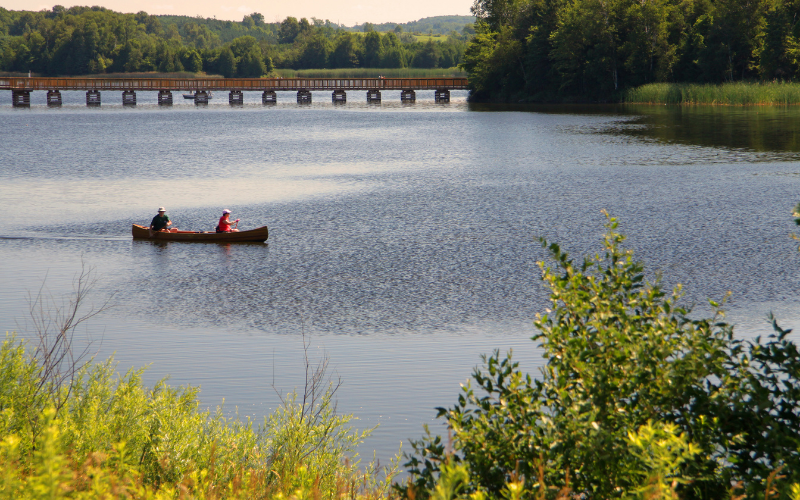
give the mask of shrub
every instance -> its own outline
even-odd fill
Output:
[[[680,494],[682,498],[729,498],[733,486],[740,485],[748,495],[772,489],[788,496],[790,484],[800,482],[800,383],[800,353],[773,319],[774,333],[766,339],[743,340],[735,337],[716,302],[709,301],[716,313],[698,320],[681,302],[680,286],[668,295],[658,285],[645,282],[644,269],[622,245],[624,237],[616,232],[617,221],[609,216],[602,254],[575,263],[557,244],[546,244],[556,268],[540,263],[543,279],[550,290],[551,307],[534,321],[539,332],[532,339],[540,341],[546,363],[537,379],[521,372],[510,354],[502,358],[498,352],[483,357],[483,367],[474,369],[472,383],[464,387],[454,407],[437,409],[453,436],[448,446],[426,429],[426,436],[412,443],[413,452],[408,458],[409,482],[395,487],[400,494],[426,498],[436,489],[443,463],[463,466],[470,480],[464,491],[498,497],[509,495],[509,486],[523,480],[525,497],[546,498],[568,490],[582,497],[603,499],[645,497],[645,491]]]
[[[163,380],[150,389],[142,385],[142,370],[134,370],[117,377],[113,360],[83,365],[69,384],[50,391],[39,391],[43,371],[38,359],[26,351],[25,344],[10,335],[0,346],[0,495],[4,498],[28,499],[49,498],[270,498],[280,496],[327,498],[369,498],[384,496],[394,471],[379,471],[373,463],[362,470],[354,447],[372,432],[351,429],[352,416],[336,414],[334,396],[336,385],[324,382],[324,363],[313,375],[313,382],[299,400],[295,392],[286,397],[283,405],[257,428],[249,421],[225,418],[220,408],[214,413],[199,410],[198,389],[190,387],[171,388]]]

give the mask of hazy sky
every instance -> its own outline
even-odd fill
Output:
[[[263,14],[267,22],[279,21],[289,16],[326,19],[351,26],[365,22],[379,23],[388,22],[406,22],[437,15],[470,15],[471,0],[440,0],[432,2],[428,0],[338,0],[334,1],[310,0],[121,0],[53,1],[48,3],[42,0],[0,0],[0,6],[10,10],[50,10],[56,3],[68,7],[76,5],[100,5],[115,11],[126,12],[137,12],[143,10],[151,14],[187,15],[241,21],[244,15],[256,12]]]

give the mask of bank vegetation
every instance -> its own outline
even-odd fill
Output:
[[[652,0],[645,2],[628,0],[476,0],[472,11],[477,18],[476,35],[468,44],[462,66],[468,72],[474,100],[584,102],[625,100],[627,90],[651,84],[702,84],[704,93],[714,85],[741,82],[794,81],[800,74],[800,34],[798,30],[800,2],[779,0]],[[686,88],[670,87],[671,94]],[[723,86],[722,93],[732,90]]]
[[[657,83],[649,84],[629,90],[624,94],[624,101],[630,103],[698,105],[724,105],[731,106],[754,105],[791,105],[800,104],[800,84],[787,82],[772,82],[758,83],[734,82],[716,85],[710,84],[691,84]]]

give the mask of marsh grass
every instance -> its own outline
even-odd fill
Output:
[[[416,68],[349,68],[304,70],[278,69],[275,70],[275,76],[286,78],[374,78],[381,76],[388,78],[425,78],[448,77],[467,77],[466,73],[455,66],[454,68],[436,68],[432,69]]]
[[[36,391],[43,370],[27,345],[10,334],[0,346],[0,490],[4,498],[26,499],[43,498],[271,498],[283,495],[313,498],[376,498],[385,496],[394,472],[372,463],[362,467],[354,448],[372,432],[352,429],[353,415],[338,415],[333,397],[335,385],[318,384],[313,390],[313,400],[293,392],[283,398],[283,405],[259,426],[248,420],[226,418],[220,408],[215,412],[201,411],[196,387],[169,387],[163,380],[151,388],[142,385],[142,370],[132,370],[119,377],[113,359],[85,364],[77,372],[69,390],[62,386],[53,390],[63,393],[59,398],[50,391]],[[39,432],[30,431],[34,423]]]
[[[449,36],[440,34],[434,35],[428,35],[430,34],[423,35],[413,34],[414,37],[417,42],[426,42],[430,40],[434,42],[446,42]]]
[[[757,105],[785,105],[800,104],[800,84],[784,82],[751,83],[739,82],[718,85],[700,84],[654,83],[628,90],[623,100],[628,103],[657,104],[722,105],[734,106]]]
[[[227,418],[219,407],[215,412],[201,410],[196,387],[171,387],[163,380],[148,388],[142,383],[143,368],[119,375],[113,358],[100,362],[86,358],[87,351],[73,349],[73,329],[103,311],[107,304],[94,309],[85,302],[94,282],[92,270],[83,269],[76,281],[72,299],[55,303],[42,289],[30,301],[34,340],[30,345],[9,333],[0,345],[0,498],[28,499],[137,498],[253,499],[278,497],[323,498],[374,498],[386,496],[399,459],[383,470],[374,462],[362,467],[355,449],[374,429],[359,431],[351,427],[355,416],[338,414],[334,395],[342,382],[326,375],[327,357],[312,365],[308,355],[309,344],[303,339],[306,373],[304,389],[281,396],[282,405],[258,426],[249,419]]]

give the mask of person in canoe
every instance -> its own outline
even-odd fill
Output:
[[[164,207],[159,207],[157,215],[153,217],[149,230],[150,228],[151,238],[153,233],[161,231],[172,232],[177,232],[177,228],[169,228],[172,224],[169,218],[166,214],[166,211]]]
[[[219,223],[216,229],[217,233],[228,232],[238,232],[237,226],[238,226],[239,219],[234,220],[236,221],[231,222],[229,218],[231,211],[228,209],[224,209],[222,215],[219,220]]]

